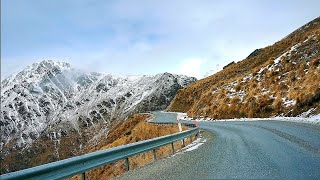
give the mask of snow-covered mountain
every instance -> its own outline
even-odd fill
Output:
[[[36,143],[43,142],[43,138],[47,142],[54,143],[53,152],[55,159],[60,159],[59,150],[64,137],[74,139],[78,141],[68,145],[74,149],[74,152],[78,151],[89,142],[99,139],[99,137],[106,135],[110,126],[115,120],[124,119],[128,116],[134,113],[165,109],[177,92],[180,89],[195,81],[195,78],[167,73],[159,74],[152,76],[114,76],[109,74],[93,73],[85,73],[72,68],[71,64],[47,60],[39,63],[35,63],[19,73],[11,76],[5,79],[1,82],[1,122],[0,126],[1,132],[1,158],[6,159],[12,152],[24,149],[33,150]],[[2,171],[11,171],[17,168],[7,167]]]

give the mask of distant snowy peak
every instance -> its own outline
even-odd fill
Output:
[[[175,75],[168,73],[153,75],[129,76],[117,76],[109,74],[95,73],[96,72],[88,73],[72,68],[70,64],[62,62],[55,62],[50,60],[46,60],[39,63],[35,63],[25,69],[17,74],[4,79],[1,83],[1,136],[0,149],[9,144],[19,147],[30,144],[35,140],[45,134],[49,136],[63,132],[67,134],[71,131],[75,130],[78,132],[88,133],[85,129],[94,128],[98,131],[102,131],[98,127],[107,126],[103,129],[105,132],[111,122],[120,118],[124,118],[134,113],[165,109],[178,91],[178,90],[197,80],[195,78],[182,75]]]
[[[196,81],[196,78],[183,75],[179,75],[168,73],[163,73],[155,75],[121,75],[123,76],[115,75],[98,73],[96,72],[86,73],[80,70],[72,68],[70,64],[66,62],[60,62],[49,60],[45,60],[38,63],[34,63],[26,68],[22,71],[14,75],[12,75],[1,81],[1,86],[2,92],[6,91],[9,86],[15,86],[13,85],[27,82],[38,83],[55,78],[61,79],[61,76],[69,81],[72,81],[72,84],[76,84],[82,86],[88,87],[88,85],[96,81],[102,81],[125,82],[133,82],[142,80],[148,78],[176,78],[179,84],[184,87],[190,83]]]
[[[29,66],[22,71],[14,75],[12,75],[5,79],[1,82],[1,88],[4,88],[13,84],[16,84],[24,82],[34,82],[41,81],[43,78],[50,77],[54,76],[63,72],[64,71],[71,70],[71,66],[69,63],[63,62],[57,62],[50,60],[45,60],[39,63],[34,63],[30,66]]]
[[[71,65],[70,64],[66,62],[62,62],[49,60],[44,60],[38,63],[34,63],[26,69],[30,68],[35,69],[41,67],[39,68],[43,67],[47,69],[52,69],[57,68],[61,70],[70,69],[71,69]]]
[[[163,73],[155,75],[155,76],[158,80],[158,81],[171,79],[172,80],[177,82],[180,86],[185,87],[191,83],[195,82],[197,79],[195,77],[191,77],[183,75],[172,74],[167,72],[166,72],[164,73]]]
[[[29,66],[25,69],[19,73],[17,74],[15,79],[19,80],[19,78],[22,79],[28,78],[33,79],[42,76],[52,76],[63,72],[64,71],[70,70],[72,69],[70,64],[66,62],[57,62],[50,60],[45,60],[38,63],[34,63],[30,66]]]

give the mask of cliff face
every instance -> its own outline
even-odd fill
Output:
[[[70,64],[47,60],[34,64],[17,74],[5,79],[1,83],[1,152],[2,166],[1,173],[17,170],[69,157],[79,153],[82,149],[92,145],[106,136],[113,125],[122,123],[129,116],[136,113],[164,109],[168,106],[178,90],[195,81],[195,78],[165,73],[152,76],[114,76],[109,74],[91,73],[85,73],[72,68]]]
[[[167,110],[174,111],[187,112],[189,116],[205,116],[213,118],[265,117],[278,115],[295,116],[301,113],[309,110],[315,113],[320,113],[319,101],[320,99],[320,75],[319,71],[320,49],[320,16],[314,20],[303,26],[271,46],[256,50],[245,59],[237,63],[233,63],[226,67],[221,71],[211,76],[196,82],[179,91],[171,103]]]

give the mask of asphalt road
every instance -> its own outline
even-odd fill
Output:
[[[320,126],[318,125],[279,121],[260,121],[242,122],[200,122],[199,126],[203,129],[202,137],[208,141],[202,145],[197,149],[183,154],[168,158],[164,158],[142,168],[127,173],[118,179],[224,179],[320,179]],[[170,122],[175,121],[177,115],[156,113],[155,121],[162,121]]]

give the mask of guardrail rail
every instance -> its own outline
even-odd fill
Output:
[[[86,178],[85,172],[120,160],[125,159],[126,165],[126,170],[129,171],[129,157],[152,150],[154,154],[154,160],[158,159],[156,158],[156,149],[162,146],[170,144],[172,145],[173,154],[175,152],[173,143],[179,140],[182,140],[184,145],[184,139],[191,137],[193,135],[198,136],[200,132],[198,127],[185,131],[151,139],[129,144],[116,147],[105,150],[95,152],[82,155],[38,166],[14,172],[1,175],[0,178],[2,180],[25,179],[64,179],[78,174],[82,174],[82,179]],[[165,124],[163,123],[157,123],[160,124]]]

